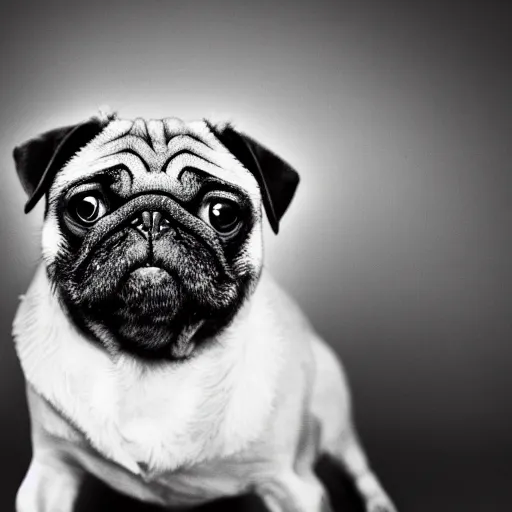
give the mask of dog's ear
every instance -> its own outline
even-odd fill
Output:
[[[221,127],[213,125],[206,121],[209,128],[217,138],[255,177],[261,189],[263,204],[270,224],[274,232],[278,233],[280,220],[286,211],[292,200],[300,179],[298,173],[287,163],[268,149],[247,135],[236,130],[229,124]]]
[[[48,190],[55,175],[75,153],[100,133],[112,118],[93,117],[85,122],[55,129],[44,133],[16,147],[13,152],[16,169],[21,183],[29,198],[25,206],[25,213],[29,213]]]

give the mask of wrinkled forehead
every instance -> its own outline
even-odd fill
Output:
[[[259,187],[255,178],[216,138],[205,121],[185,122],[176,118],[146,120],[138,118],[134,120],[117,119],[110,122],[106,128],[75,155],[57,175],[50,191],[51,196],[57,195],[71,184],[91,178],[109,169],[123,167],[130,175],[132,192],[137,193],[146,190],[162,189],[172,193],[184,187],[181,178],[185,170],[194,170],[199,173],[208,175],[244,191],[255,202],[259,197]]]

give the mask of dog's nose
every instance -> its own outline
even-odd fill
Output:
[[[150,238],[155,239],[172,229],[170,222],[160,211],[144,211],[137,215],[132,222],[132,225],[146,238]]]

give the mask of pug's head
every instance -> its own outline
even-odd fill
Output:
[[[127,352],[141,358],[178,360],[188,357],[228,325],[256,285],[262,268],[262,205],[275,233],[299,182],[298,174],[275,154],[229,125],[214,126],[206,121],[187,123],[175,118],[156,120],[127,120],[107,115],[89,119],[83,123],[50,131],[15,148],[14,157],[18,174],[29,198],[24,210],[28,213],[44,195],[46,205],[42,237],[43,257],[49,278],[64,309],[76,326],[111,353]]]

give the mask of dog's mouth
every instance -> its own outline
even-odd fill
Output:
[[[152,257],[148,255],[130,263],[115,262],[115,249],[110,256],[110,268],[101,267],[90,281],[91,297],[95,297],[109,289],[102,299],[88,308],[90,325],[98,325],[101,329],[94,329],[95,334],[108,332],[115,341],[114,352],[118,350],[132,354],[145,360],[159,360],[163,359],[180,360],[188,358],[204,339],[202,335],[204,323],[210,325],[231,310],[232,304],[229,294],[234,298],[234,283],[224,287],[227,298],[226,307],[215,305],[218,296],[223,287],[223,282],[207,249],[197,243],[193,255],[202,252],[203,256],[192,265],[189,257],[181,254],[178,245],[168,245],[165,259],[163,241],[161,246],[155,245]]]
[[[160,266],[144,265],[136,268],[128,272],[119,284],[116,296],[120,299],[116,309],[129,309],[132,315],[140,316],[142,321],[147,316],[173,318],[181,305],[182,293],[180,285],[176,276],[172,276],[169,271]]]
[[[163,358],[182,359],[188,357],[194,349],[193,337],[204,321],[197,313],[195,305],[190,302],[189,297],[178,277],[163,267],[146,264],[136,268],[129,272],[112,302],[108,318],[104,318],[103,322],[114,335],[121,349],[147,359],[159,359]]]
[[[163,266],[145,263],[127,271],[124,276],[120,279],[115,292],[110,300],[118,301],[117,308],[129,308],[135,314],[140,315],[142,319],[146,316],[164,315],[169,318],[174,316],[182,304],[184,296],[180,277],[173,271]]]
[[[160,266],[157,266],[147,263],[142,266],[140,266],[134,269],[129,273],[128,278],[133,277],[144,279],[148,279],[156,284],[166,278],[171,277],[171,274],[164,268]]]

